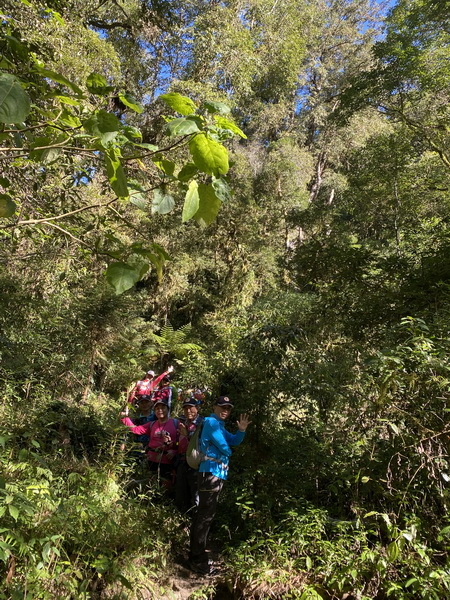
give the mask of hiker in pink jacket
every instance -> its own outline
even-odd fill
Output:
[[[140,396],[145,395],[151,395],[153,391],[157,389],[159,383],[169,374],[173,372],[173,366],[169,366],[167,370],[157,377],[155,376],[155,372],[151,370],[147,371],[143,379],[138,381],[135,385],[128,398],[128,401],[132,404],[139,399]]]
[[[165,479],[171,479],[173,474],[175,459],[177,455],[178,433],[178,420],[169,418],[168,415],[168,405],[164,400],[160,400],[155,403],[154,409],[155,415],[157,420],[140,425],[135,426],[131,420],[127,416],[123,416],[122,421],[129,429],[132,433],[140,435],[145,434],[149,436],[149,441],[146,450],[149,467],[151,471],[157,472],[159,476]]]

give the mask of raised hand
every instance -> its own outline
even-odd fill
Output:
[[[242,414],[241,414],[239,419],[237,422],[238,427],[241,432],[245,432],[248,426],[251,422],[249,419],[249,415],[246,413]]]

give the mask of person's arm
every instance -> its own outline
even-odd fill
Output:
[[[189,434],[188,430],[186,426],[183,422],[180,422],[178,429],[178,454],[186,454],[187,449],[189,442]]]
[[[128,427],[132,433],[139,435],[144,434],[150,435],[149,434],[153,423],[152,422],[148,422],[142,425],[137,425],[139,426],[134,425],[133,421],[128,417],[125,417],[121,419],[122,423]]]
[[[167,371],[166,371],[162,373],[157,377],[152,380],[150,384],[149,389],[150,392],[155,390],[159,384],[162,379],[167,375]]]
[[[151,383],[150,390],[153,391],[164,377],[170,373],[173,372],[173,367],[169,366],[167,370],[162,373],[157,377],[151,381]]]

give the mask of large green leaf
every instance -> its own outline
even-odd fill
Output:
[[[161,155],[157,156],[152,157],[152,159],[155,165],[164,172],[167,176],[172,176],[175,170],[176,166],[174,162],[163,158],[162,159]]]
[[[226,180],[222,178],[213,178],[212,185],[216,194],[221,201],[224,202],[231,200],[232,195],[231,190]]]
[[[112,263],[107,267],[105,275],[110,285],[114,288],[117,295],[121,294],[135,285],[140,280],[141,276],[140,270],[134,268],[126,263],[120,262]]]
[[[6,218],[11,217],[15,213],[16,209],[16,205],[9,195],[0,194],[0,218]]]
[[[0,73],[0,122],[8,124],[20,123],[24,121],[30,112],[30,102],[28,97],[15,76],[5,73]]]
[[[66,109],[64,109],[61,114],[60,119],[59,117],[59,122],[69,127],[76,128],[80,127],[81,126],[81,122],[79,118],[71,113]]]
[[[175,205],[175,201],[173,197],[169,194],[167,194],[163,188],[157,188],[154,192],[154,197],[152,205],[152,213],[167,214],[171,212]]]
[[[162,259],[167,260],[171,260],[171,257],[165,249],[164,247],[163,247],[159,244],[155,242],[151,243],[151,247],[156,254],[158,254]]]
[[[35,138],[31,146],[31,150],[29,156],[30,159],[36,162],[47,164],[51,163],[58,159],[62,152],[61,148],[56,145],[64,141],[65,136],[58,136],[54,138],[47,136],[45,136]]]
[[[243,131],[234,123],[228,119],[224,117],[220,116],[215,116],[214,118],[216,122],[220,128],[229,130],[243,138],[247,140],[247,137]]]
[[[198,169],[195,165],[195,164],[189,162],[185,164],[179,172],[177,176],[177,177],[180,181],[185,182],[189,181],[192,177],[198,173]]]
[[[127,185],[127,180],[117,153],[114,149],[110,149],[105,155],[106,168],[109,181],[112,188],[118,197],[128,197],[129,193]]]
[[[142,135],[141,131],[137,128],[133,126],[128,125],[124,125],[122,129],[124,134],[129,140],[133,142],[138,141],[139,143],[142,139]]]
[[[183,115],[190,115],[196,112],[197,107],[193,101],[189,98],[173,92],[172,92],[158,96],[162,100],[163,100],[168,106],[177,112]]]
[[[121,127],[121,124],[118,118],[113,114],[103,110],[99,110],[83,123],[85,130],[92,135],[100,138],[101,142],[105,146],[116,137]]]
[[[210,113],[214,113],[229,114],[230,112],[230,108],[224,103],[216,101],[206,101],[203,103],[203,107]]]
[[[394,540],[387,546],[386,551],[387,557],[390,562],[392,562],[396,561],[400,554],[400,549],[398,543]]]
[[[138,182],[134,181],[128,181],[127,183],[129,191],[130,202],[136,206],[143,211],[147,210],[147,196],[145,188]]]
[[[138,103],[134,97],[127,93],[119,93],[118,96],[121,102],[126,106],[131,109],[135,112],[139,114],[141,114],[144,110],[143,106],[139,103]]]
[[[106,78],[102,75],[97,73],[91,73],[88,77],[86,81],[86,85],[89,91],[93,94],[103,96],[109,94],[114,88],[108,85]]]
[[[62,103],[67,105],[74,106],[81,106],[81,101],[75,98],[69,97],[71,96],[59,95],[58,94],[54,96],[57,99]]]
[[[2,42],[6,43],[14,54],[23,61],[27,61],[29,57],[29,50],[26,45],[21,42],[18,38],[13,35],[8,35],[3,32],[2,38]],[[2,56],[2,58],[7,60],[5,56]],[[9,64],[12,65],[12,63]]]
[[[153,243],[151,245],[151,250],[148,248],[142,246],[142,243],[136,243],[131,246],[134,253],[145,257],[149,259],[151,263],[155,266],[157,274],[158,281],[161,281],[163,273],[163,267],[166,261],[171,259],[166,251],[159,244]],[[148,271],[148,264],[147,269]]]
[[[148,257],[148,258],[154,266],[156,270],[158,282],[161,282],[163,273],[164,259],[160,256],[156,254],[150,253],[149,252]]]
[[[37,63],[33,64],[33,69],[37,72],[43,77],[64,85],[80,96],[83,96],[83,92],[79,87],[64,76],[54,71],[45,68]]]
[[[189,143],[189,148],[195,164],[200,170],[210,175],[214,175],[217,177],[221,175],[225,175],[229,169],[228,157],[228,153],[225,147],[218,142],[209,138],[205,134],[201,133],[194,136]]]
[[[217,216],[221,205],[221,201],[216,195],[212,186],[208,184],[200,184],[198,187],[199,203],[199,207],[194,217],[201,226],[207,226],[214,221]]]
[[[199,132],[200,130],[198,123],[198,119],[189,118],[181,117],[173,120],[168,123],[166,127],[167,131],[170,136],[187,135]]]
[[[13,517],[16,522],[18,518],[20,513],[19,509],[15,506],[11,504],[9,504],[8,507],[9,514]]]
[[[200,200],[198,190],[198,183],[194,180],[190,182],[188,190],[186,194],[182,215],[182,221],[185,222],[190,219],[195,215],[199,208]]]
[[[40,155],[38,161],[44,164],[50,164],[54,162],[61,156],[62,152],[61,148],[48,148],[43,150],[35,151],[30,154],[30,159],[35,153],[34,160],[37,160],[36,156]]]

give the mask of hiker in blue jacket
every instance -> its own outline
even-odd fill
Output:
[[[204,456],[199,468],[198,481],[199,504],[191,527],[190,538],[190,567],[192,571],[205,575],[211,574],[213,570],[209,564],[206,549],[207,540],[211,524],[215,515],[218,498],[224,482],[227,478],[229,459],[232,453],[231,446],[237,446],[243,441],[246,430],[250,422],[247,414],[242,414],[237,422],[238,430],[234,435],[225,429],[224,421],[229,417],[233,405],[227,396],[220,396],[215,403],[213,413],[205,419],[200,442],[200,449]]]

